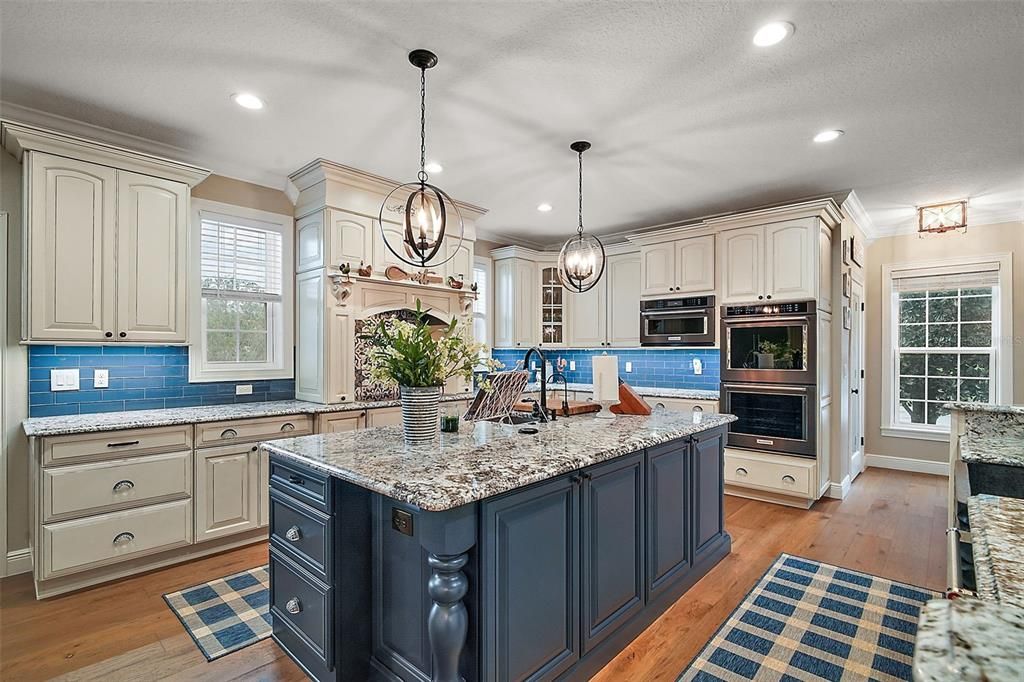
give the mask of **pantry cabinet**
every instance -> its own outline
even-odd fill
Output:
[[[678,293],[714,292],[715,288],[715,242],[713,234],[646,245],[641,248],[641,276],[642,280],[641,295],[646,296],[664,295]]]
[[[817,297],[819,238],[819,231],[813,218],[727,230],[718,233],[719,267],[722,272],[722,303],[747,303],[759,301],[787,301],[813,299]]]
[[[190,187],[209,175],[203,169],[30,126],[5,122],[0,133],[3,146],[23,163],[25,207],[24,222],[25,276],[22,337],[26,342],[112,342],[173,344],[187,342],[189,253],[188,234]]]

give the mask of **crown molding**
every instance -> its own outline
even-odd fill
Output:
[[[844,214],[852,220],[858,227],[864,235],[866,240],[870,242],[878,238],[881,235],[879,229],[865,209],[858,196],[854,190],[850,190],[847,196],[841,203],[841,208]]]
[[[830,229],[840,225],[843,216],[839,206],[831,196],[827,196],[787,204],[777,205],[703,219],[703,225],[720,229],[751,226],[800,218],[815,217],[821,219]]]

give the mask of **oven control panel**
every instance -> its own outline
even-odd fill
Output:
[[[714,307],[715,303],[715,296],[697,296],[691,297],[649,300],[641,301],[641,310],[673,310],[696,309]]]
[[[806,314],[814,312],[815,301],[792,302],[733,306],[725,306],[725,317],[731,317]]]

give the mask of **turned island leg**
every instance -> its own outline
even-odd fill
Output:
[[[432,682],[461,682],[459,663],[466,642],[469,625],[467,611],[463,599],[468,592],[469,582],[462,569],[468,561],[467,551],[476,543],[476,506],[471,504],[448,511],[423,514],[421,544],[428,554],[427,559],[431,572],[427,587],[432,603],[427,622],[433,664]]]

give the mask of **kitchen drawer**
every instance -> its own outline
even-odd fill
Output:
[[[312,434],[313,428],[312,416],[304,414],[286,416],[214,422],[196,425],[196,447],[206,447],[224,445],[241,442],[247,442]]]
[[[40,578],[44,579],[57,575],[85,570],[177,547],[191,544],[193,536],[192,500],[187,499],[79,519],[41,525]]]
[[[717,401],[707,400],[691,400],[675,398],[651,397],[643,398],[653,407],[661,406],[671,411],[692,412],[697,408],[701,411],[709,414],[718,412],[719,406]]]
[[[42,469],[42,521],[47,522],[189,497],[192,489],[192,451],[185,451]]]
[[[47,437],[42,439],[42,458],[43,466],[52,466],[78,462],[122,458],[128,455],[145,454],[186,450],[192,447],[192,425],[177,425],[173,426]]]
[[[273,617],[275,632],[279,626],[284,626],[297,636],[327,667],[331,667],[331,605],[332,589],[305,572],[272,547],[270,551],[271,613]]]
[[[324,512],[330,513],[329,484],[329,477],[325,474],[314,472],[300,465],[291,463],[283,458],[272,456],[270,462],[270,488],[314,507]]]
[[[273,489],[270,493],[270,536],[272,545],[314,575],[329,583],[331,578],[330,549],[332,545],[332,530],[329,516]]]
[[[335,413],[324,413],[317,416],[317,433],[335,433],[359,430],[365,428],[366,414],[366,410],[360,411],[347,411]]]
[[[725,454],[725,483],[733,485],[769,491],[777,493],[807,498],[812,497],[816,478],[816,464],[814,460],[776,455],[766,455],[726,449]]]

